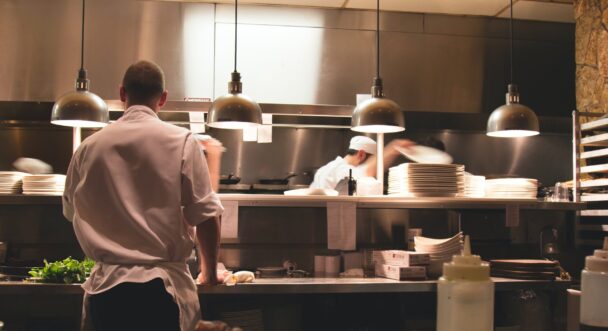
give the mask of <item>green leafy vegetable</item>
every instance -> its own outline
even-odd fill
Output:
[[[35,267],[28,273],[33,277],[42,278],[45,282],[58,283],[64,283],[68,284],[73,283],[83,283],[90,274],[95,262],[89,258],[85,258],[83,261],[79,261],[70,257],[69,257],[61,261],[57,261],[49,263],[45,258],[44,263],[44,267]]]

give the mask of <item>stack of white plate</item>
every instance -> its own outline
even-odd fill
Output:
[[[391,194],[415,197],[451,197],[464,193],[464,165],[449,164],[404,163],[389,169],[388,186],[388,193]]]
[[[467,174],[464,177],[464,194],[463,196],[467,197],[476,198],[485,197],[485,176],[478,176]]]
[[[451,261],[453,255],[460,255],[463,248],[463,236],[462,232],[460,232],[451,238],[441,239],[428,238],[420,236],[414,236],[415,247],[415,251],[418,252],[428,253],[430,257],[430,263],[427,269],[427,271],[430,277],[439,277],[442,273],[443,263]]]
[[[11,171],[0,171],[0,194],[14,194],[21,193],[22,183],[23,178],[27,173]]]
[[[23,177],[23,193],[27,195],[62,195],[64,190],[65,184],[65,175],[53,174],[46,174],[42,175],[27,175]]]
[[[493,198],[529,199],[536,199],[537,193],[538,183],[536,179],[522,178],[502,178],[498,179],[485,180],[485,187],[486,197]]]

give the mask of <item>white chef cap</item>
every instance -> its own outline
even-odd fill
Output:
[[[364,150],[366,153],[371,154],[376,154],[376,149],[377,145],[375,141],[372,139],[368,137],[364,136],[354,136],[350,141],[349,149],[356,150]]]

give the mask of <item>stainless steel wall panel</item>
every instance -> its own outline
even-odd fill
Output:
[[[374,11],[368,11],[341,9],[301,8],[274,6],[239,6],[239,24],[285,26],[293,26],[334,29],[376,30],[376,15]],[[424,24],[424,14],[381,12],[381,30],[408,32],[423,32]],[[234,5],[217,4],[216,23],[234,23]]]
[[[375,19],[373,11],[247,5],[240,9],[239,70],[243,73],[244,92],[262,103],[305,104],[355,104],[355,93],[368,93],[374,73],[374,35]],[[226,93],[226,85],[233,67],[233,6],[197,3],[125,0],[92,0],[88,2],[87,16],[85,65],[92,81],[92,90],[105,99],[117,99],[117,88],[125,68],[136,59],[149,59],[158,62],[165,69],[170,100],[189,98],[213,98]],[[508,71],[508,25],[505,19],[387,12],[382,14],[382,76],[386,79],[386,93],[406,110],[457,112],[489,112],[504,102]],[[0,15],[0,86],[0,100],[53,100],[63,93],[72,90],[79,63],[80,2],[75,0],[2,0]],[[516,21],[515,50],[516,81],[520,85],[523,102],[541,114],[567,116],[574,105],[574,29],[572,24]]]
[[[105,99],[118,99],[118,88],[126,67],[140,58],[157,62],[165,71],[168,91],[172,100],[182,100],[186,97],[203,98],[213,98],[213,30],[214,4],[175,3],[127,0],[87,1],[85,39],[85,65],[92,83],[91,90]],[[0,32],[3,47],[0,47],[0,85],[7,87],[0,90],[0,100],[16,100],[49,101],[73,89],[80,62],[80,0],[26,0],[1,0]]]

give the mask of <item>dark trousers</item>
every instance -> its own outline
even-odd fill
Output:
[[[158,278],[146,283],[122,283],[105,292],[90,296],[89,309],[93,325],[97,331],[120,331],[147,330],[170,331],[179,331],[179,309],[172,297],[166,290],[162,280]]]

